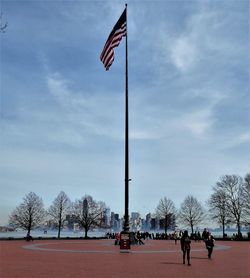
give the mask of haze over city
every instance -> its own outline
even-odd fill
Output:
[[[115,51],[115,60],[109,71],[105,71],[100,59],[100,53],[111,30],[124,9],[124,1],[1,1],[2,22],[9,22],[5,33],[0,33],[1,42],[0,147],[0,225],[7,225],[9,214],[31,190],[42,198],[47,208],[62,189],[72,201],[87,194],[99,201],[104,201],[111,210],[122,216],[124,212],[124,92],[125,44],[123,40]],[[177,208],[187,195],[191,194],[203,203],[208,199],[214,186],[221,176],[235,174],[244,177],[250,170],[250,158],[249,62],[249,1],[128,1],[129,102],[130,166],[130,212],[139,212],[144,219],[147,213],[153,213],[160,199],[166,197],[172,199]]]

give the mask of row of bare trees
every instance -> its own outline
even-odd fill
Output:
[[[200,223],[204,220],[203,218],[205,214],[205,210],[202,205],[194,196],[190,195],[184,199],[184,200],[181,205],[179,210],[176,209],[174,204],[172,200],[168,198],[165,197],[161,199],[156,209],[156,214],[159,219],[163,219],[164,220],[164,224],[165,234],[169,228],[172,228],[175,223],[176,219],[177,220],[182,224],[191,228],[192,234],[194,231],[194,227]]]
[[[237,232],[239,236],[241,233],[241,225],[250,226],[250,174],[247,174],[244,179],[242,177],[235,175],[228,175],[222,176],[213,188],[213,192],[208,201],[209,211],[213,219],[217,221],[222,227],[224,236],[225,225],[229,223],[235,223],[237,227]]]
[[[21,228],[25,230],[29,233],[33,229],[40,226],[44,223],[45,219],[50,220],[57,227],[58,231],[58,238],[60,238],[61,229],[63,228],[65,219],[67,214],[71,213],[75,217],[75,221],[79,224],[79,227],[84,229],[85,233],[85,237],[87,237],[88,231],[92,228],[99,226],[102,223],[104,214],[107,208],[104,202],[96,201],[90,196],[88,194],[72,203],[67,195],[62,191],[58,195],[54,200],[51,206],[45,211],[44,206],[42,199],[33,192],[31,192],[24,197],[22,202],[11,214],[9,219],[9,223],[11,226]]]
[[[170,227],[172,227],[176,220],[180,223],[191,228],[192,234],[194,231],[194,227],[203,222],[206,222],[210,218],[222,226],[224,236],[225,226],[229,223],[236,223],[238,235],[240,235],[242,225],[246,225],[250,226],[250,174],[247,174],[244,179],[242,177],[234,175],[223,175],[212,189],[213,191],[206,204],[209,208],[207,212],[202,204],[192,195],[187,196],[181,204],[179,210],[176,209],[174,203],[171,199],[165,197],[160,200],[156,210],[156,214],[158,218],[164,220],[165,234]],[[23,198],[23,202],[13,211],[8,222],[11,226],[18,227],[27,230],[28,234],[34,228],[40,226],[46,218],[51,221],[58,229],[58,239],[60,235],[67,214],[72,214],[76,223],[85,230],[85,237],[87,237],[88,231],[92,228],[100,226],[103,220],[107,207],[105,203],[101,201],[96,201],[88,194],[72,203],[69,198],[64,192],[60,192],[49,208],[45,211],[42,199],[32,192],[31,192]]]
[[[208,211],[206,211],[202,204],[193,196],[187,196],[181,205],[179,210],[176,209],[172,200],[165,197],[161,199],[156,209],[157,218],[164,219],[165,233],[173,224],[176,219],[180,223],[190,227],[193,234],[194,230],[194,227],[210,218],[222,226],[223,232],[223,238],[225,235],[225,226],[228,224],[236,224],[237,230],[237,234],[241,235],[241,225],[250,226],[250,174],[247,174],[244,179],[242,177],[235,175],[226,175],[221,177],[220,179],[212,189],[213,191],[206,203],[208,207]]]

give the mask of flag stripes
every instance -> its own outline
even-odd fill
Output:
[[[126,22],[126,8],[113,28],[105,44],[102,52],[100,56],[100,58],[106,70],[108,70],[112,64],[114,60],[114,48],[118,46],[119,46],[120,42],[121,41],[123,36],[126,36],[127,29]]]

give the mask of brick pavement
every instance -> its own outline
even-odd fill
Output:
[[[176,246],[173,241],[167,240],[153,240],[145,241],[146,244],[141,246],[132,246],[130,254],[123,254],[119,252],[119,247],[114,245],[114,240],[35,240],[34,242],[16,241],[0,241],[0,278],[69,278],[104,278],[108,277],[149,278],[162,277],[181,278],[185,277],[190,278],[215,278],[219,277],[234,278],[250,278],[250,272],[249,264],[250,254],[250,242],[217,241],[213,255],[212,260],[207,259],[207,253],[203,242],[192,242],[191,257],[191,266],[183,265],[179,242]]]

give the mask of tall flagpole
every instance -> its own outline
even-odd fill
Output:
[[[126,10],[126,35],[125,50],[126,54],[125,63],[125,207],[124,222],[124,226],[123,228],[124,232],[129,232],[129,183],[130,179],[129,178],[129,126],[128,95],[128,38],[127,40],[128,35],[127,16],[127,4],[125,4]]]

